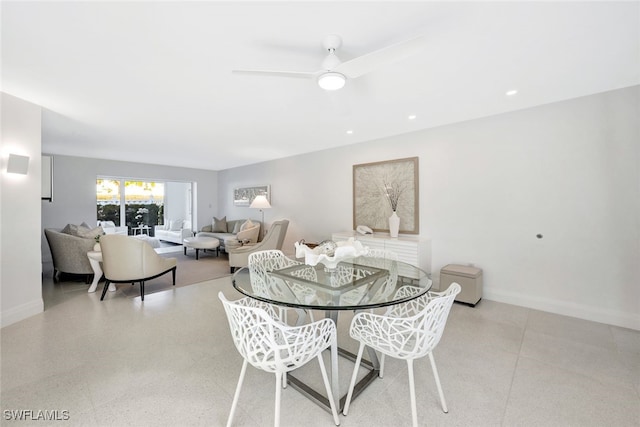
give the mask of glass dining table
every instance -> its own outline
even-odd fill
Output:
[[[237,271],[232,278],[233,287],[244,295],[267,303],[293,308],[299,310],[321,310],[338,325],[338,314],[342,311],[359,311],[394,305],[414,299],[426,293],[430,288],[432,283],[428,273],[413,265],[392,259],[362,256],[339,262],[335,268],[329,269],[320,264],[312,266],[300,261],[281,269],[266,272],[266,277],[253,277],[258,273],[251,273],[247,266]],[[346,393],[340,394],[338,367],[338,355],[355,361],[356,355],[335,345],[331,350],[330,377],[332,392],[338,408],[342,412],[346,398]],[[368,349],[369,361],[363,358],[361,366],[369,371],[356,385],[353,396],[354,400],[379,374],[379,364],[375,351]],[[330,411],[329,401],[327,397],[299,379],[291,373],[287,377],[288,383],[321,406]],[[299,316],[299,322],[304,321],[304,316]]]

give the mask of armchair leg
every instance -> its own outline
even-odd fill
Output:
[[[176,268],[175,266],[172,270],[172,276],[173,286],[175,286],[176,282]]]
[[[231,266],[230,269],[230,273],[233,274],[235,270],[235,267]]]
[[[144,301],[144,285],[145,287],[144,281],[140,281],[140,288],[141,296],[141,300]]]
[[[100,300],[102,301],[104,298],[106,294],[106,292],[109,286],[110,282],[109,280],[105,280],[105,283]]]

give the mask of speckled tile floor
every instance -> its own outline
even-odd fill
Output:
[[[1,329],[1,405],[3,425],[155,426],[225,426],[242,361],[230,338],[228,325],[217,293],[222,290],[229,299],[240,298],[228,277],[147,295],[143,304],[139,297],[122,295],[99,302],[99,293],[71,292],[44,279],[43,297],[57,299],[45,312]],[[442,341],[434,352],[450,413],[442,413],[428,360],[415,362],[419,425],[432,426],[640,426],[640,332],[485,300],[474,308],[454,304]],[[411,424],[406,363],[388,358],[384,379],[375,380],[352,404],[348,417],[340,414],[341,426],[407,426]],[[273,423],[274,376],[249,367],[233,426],[267,426]],[[282,426],[333,426],[331,415],[289,386],[282,394]],[[66,421],[10,421],[18,410],[32,410],[32,419],[44,410]],[[346,334],[351,315],[345,314],[339,319],[340,345],[355,351],[357,346]],[[321,384],[318,366],[313,362],[299,373],[311,383]],[[341,389],[345,391],[354,365],[344,359],[340,364]]]

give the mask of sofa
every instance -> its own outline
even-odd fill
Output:
[[[226,216],[221,219],[214,218],[211,224],[202,227],[201,231],[197,233],[197,237],[215,237],[220,241],[220,245],[219,249],[223,249],[227,253],[229,249],[257,243],[259,239],[261,223],[259,221],[243,219],[235,220],[226,220]]]
[[[63,230],[58,229],[48,228],[43,230],[50,249],[52,257],[54,270],[53,275],[54,281],[57,282],[61,273],[75,274],[80,275],[86,275],[86,282],[89,283],[94,272],[90,265],[87,253],[93,250],[96,240],[96,236],[103,235],[104,233],[101,227],[91,228],[84,225],[77,226],[77,225],[68,224]]]
[[[179,219],[177,220],[169,220],[163,225],[156,225],[154,228],[154,237],[160,240],[175,243],[182,245],[184,238],[193,237],[191,226],[191,222],[186,220]]]
[[[101,227],[106,235],[111,234],[128,235],[128,226],[116,226],[113,221],[98,221],[97,225]]]

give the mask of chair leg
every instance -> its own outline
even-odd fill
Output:
[[[448,413],[448,409],[446,403],[443,391],[441,385],[439,377],[434,358],[432,354],[433,353],[429,353],[429,357],[431,365],[435,379],[437,387],[441,402],[442,408],[445,413]]]
[[[335,425],[339,427],[340,423],[333,394],[332,393],[323,359],[322,357],[322,353],[318,353],[318,359],[322,375],[330,405]]]
[[[175,266],[172,270],[172,283],[174,287],[176,283],[176,268]]]
[[[350,384],[348,393],[343,410],[343,414],[348,416],[348,412],[354,389],[357,377],[358,370],[360,365],[363,353],[365,346],[365,344],[361,342],[359,348]]]
[[[109,280],[105,280],[105,283],[100,300],[102,301],[103,300],[105,296],[110,283],[110,281]]]
[[[231,427],[232,422],[239,397],[240,391],[241,390],[248,363],[246,359],[245,359],[242,366],[241,372],[239,377],[238,382],[234,396],[231,409],[227,423],[227,427]]]
[[[144,281],[140,281],[140,288],[141,296],[141,300],[144,301],[144,285],[145,287]]]
[[[280,410],[281,400],[282,374],[278,372],[275,373],[276,379],[276,392],[275,396],[274,425],[276,427],[280,427]]]
[[[407,360],[409,381],[410,395],[412,415],[412,421],[413,427],[418,427],[417,414],[416,400],[415,391],[415,385],[413,367],[413,359]]]

